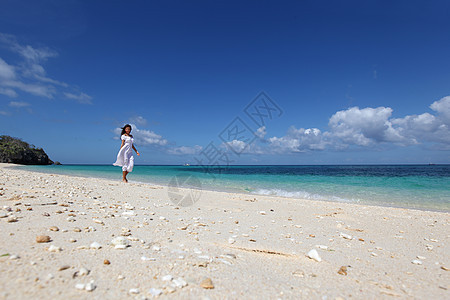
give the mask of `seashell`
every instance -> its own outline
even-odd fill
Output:
[[[76,227],[72,230],[75,232],[81,232],[81,229],[77,227]]]
[[[20,256],[18,255],[12,255],[8,258],[11,260],[16,260],[20,258]]]
[[[136,288],[133,288],[129,290],[129,293],[132,294],[139,294],[140,292],[140,290]]]
[[[39,243],[46,243],[51,241],[51,237],[49,236],[37,236],[36,238],[36,242]]]
[[[90,272],[89,270],[83,267],[78,271],[78,275],[80,276],[84,276],[89,274]]]
[[[96,286],[92,280],[91,282],[87,284],[86,283],[85,290],[90,292],[96,289]]]
[[[75,288],[80,290],[84,290],[85,288],[85,284],[81,283],[79,283],[75,285]]]
[[[50,252],[58,252],[62,251],[62,248],[52,245],[48,248],[49,253]]]
[[[14,216],[10,216],[7,220],[8,223],[13,223],[18,221],[18,218]]]
[[[229,254],[220,255],[221,257],[231,259],[236,259],[236,255],[235,254],[227,253]]]
[[[341,232],[340,235],[342,237],[345,239],[351,240],[354,238],[352,236]]]
[[[264,215],[266,215],[266,212],[264,211],[260,211],[259,214]]]
[[[90,249],[98,249],[102,248],[102,245],[97,242],[94,242],[90,244]]]
[[[48,229],[51,231],[59,231],[59,228],[56,226],[52,226]]]
[[[315,249],[310,250],[307,254],[307,257],[316,261],[319,262],[322,260],[318,253]]]
[[[211,279],[209,278],[207,278],[203,280],[200,284],[201,287],[205,289],[214,289],[214,286]]]
[[[115,238],[110,242],[115,246],[115,249],[124,249],[129,246],[129,241],[124,237],[120,236]]]
[[[58,271],[62,271],[70,268],[70,266],[68,265],[65,265],[61,266],[58,270]]]
[[[302,277],[302,279],[305,275],[305,274],[304,272],[300,270],[297,270],[293,272],[292,274],[293,276]]]
[[[347,267],[345,266],[341,266],[337,273],[341,275],[347,275]]]
[[[181,288],[185,287],[187,284],[187,283],[183,278],[179,277],[177,279],[173,279],[172,282],[176,287]]]
[[[420,260],[425,260],[426,258],[426,257],[418,255],[419,256],[415,256]]]
[[[236,240],[230,237],[228,240],[228,243],[231,244],[235,243],[236,241]]]
[[[166,275],[161,278],[163,281],[172,281],[173,280],[173,276],[171,275]]]
[[[413,260],[411,263],[418,265],[422,265],[422,261],[418,260]]]
[[[150,287],[149,292],[150,294],[154,296],[157,296],[161,295],[163,291],[161,289],[151,288]]]
[[[316,245],[317,248],[324,250],[328,250],[328,246],[322,245]]]
[[[102,262],[106,265],[110,265],[112,263],[107,259],[106,259]]]

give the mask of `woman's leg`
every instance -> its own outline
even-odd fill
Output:
[[[123,182],[128,182],[127,178],[126,177],[128,173],[128,171],[123,171]]]

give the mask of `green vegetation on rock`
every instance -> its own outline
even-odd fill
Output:
[[[53,164],[53,160],[50,160],[48,156],[42,148],[37,148],[33,145],[31,145],[17,138],[14,138],[3,134],[0,138],[0,162],[5,163],[10,163],[30,165],[46,165]]]

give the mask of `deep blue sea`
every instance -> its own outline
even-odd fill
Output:
[[[305,166],[291,165],[249,166],[227,166],[205,169],[200,166],[147,166],[137,165],[128,176],[129,182],[137,182],[168,185],[170,181],[174,176],[182,174],[195,177],[201,182],[201,189],[238,192],[254,195],[274,195],[302,199],[308,199],[410,208],[450,212],[450,165],[323,165]],[[121,168],[110,165],[64,165],[58,166],[21,166],[20,168],[40,172],[112,179],[121,182]]]

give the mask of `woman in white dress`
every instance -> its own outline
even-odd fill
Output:
[[[132,148],[139,157],[140,153],[136,149],[133,144],[134,139],[132,135],[130,134],[132,129],[130,125],[126,124],[122,129],[121,136],[121,147],[117,156],[117,160],[113,165],[122,167],[123,175],[123,182],[128,182],[126,177],[128,173],[132,172],[134,164],[134,158],[132,154]]]

